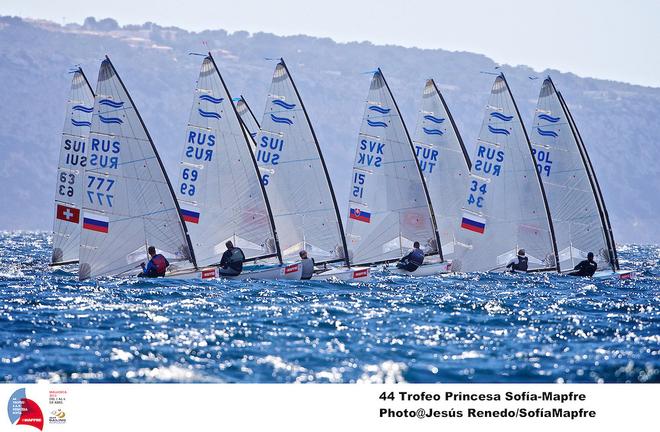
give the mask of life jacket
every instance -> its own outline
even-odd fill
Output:
[[[165,257],[162,254],[158,254],[153,256],[151,260],[153,264],[155,269],[153,272],[156,276],[164,276],[166,272],[167,267],[169,264]]]
[[[301,260],[302,268],[302,274],[301,279],[306,280],[311,279],[314,273],[314,262],[312,258],[308,258]]]
[[[418,266],[422,266],[424,259],[424,255],[423,251],[420,250],[422,249],[413,249],[409,256],[409,261]]]
[[[595,262],[591,262],[587,260],[588,261],[586,261],[582,263],[581,268],[578,272],[579,277],[580,276],[593,276],[593,275],[597,269],[597,263]]]
[[[528,257],[524,256],[518,256],[518,263],[514,263],[512,267],[512,270],[521,271],[527,271],[528,267]]]
[[[228,259],[228,267],[236,271],[242,271],[243,266],[243,262],[245,258],[244,254],[240,248],[235,247],[230,250],[230,255]]]

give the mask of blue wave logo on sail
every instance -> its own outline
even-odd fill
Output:
[[[116,102],[109,99],[101,99],[99,102],[100,105],[111,106],[109,107],[116,108],[121,108],[124,104],[124,102]]]
[[[77,111],[79,111],[87,113],[92,113],[93,111],[93,107],[86,107],[82,105],[76,105],[72,107],[72,110]]]
[[[223,98],[215,98],[209,95],[203,94],[205,95],[200,95],[199,98],[201,100],[210,102],[214,104],[219,104],[225,99]]]
[[[492,112],[491,111],[490,116],[498,119],[504,121],[511,121],[513,118],[513,116],[507,116],[501,113],[497,112]]]
[[[437,124],[440,124],[444,122],[445,120],[444,118],[436,117],[432,115],[425,115],[424,118],[425,119]]]
[[[392,110],[389,108],[383,108],[379,106],[375,105],[372,105],[368,107],[368,109],[379,113],[382,114],[387,114]]]
[[[558,122],[560,119],[560,117],[553,117],[549,115],[545,114],[541,114],[537,116],[540,119],[545,120],[549,122],[554,123]]]
[[[87,121],[78,121],[74,119],[71,119],[71,122],[73,126],[79,126],[77,127],[86,126],[91,126],[91,122]]]
[[[539,135],[551,137],[558,137],[558,135],[556,132],[547,130],[544,130],[540,128],[537,128]]]
[[[488,125],[488,128],[491,133],[495,134],[510,135],[510,133],[508,130],[501,128],[496,128],[490,125]]]
[[[108,124],[122,124],[123,122],[120,118],[114,117],[106,117],[99,115],[99,118],[101,122]]]
[[[380,121],[374,121],[367,119],[367,124],[372,127],[383,127],[385,128],[389,126],[384,122]]]
[[[257,134],[256,132],[254,133],[250,133],[250,134],[252,138],[256,138]]]
[[[428,135],[439,135],[439,136],[444,134],[441,130],[437,129],[423,127],[423,131]]]
[[[270,115],[272,120],[277,123],[281,123],[289,125],[293,125],[293,121],[288,118],[275,116],[275,115],[271,113]]]
[[[199,114],[203,117],[210,118],[221,119],[221,115],[215,112],[205,111],[201,109],[198,109]]]
[[[273,104],[288,110],[294,109],[296,105],[294,104],[289,104],[279,99],[276,99],[272,100],[272,104]]]

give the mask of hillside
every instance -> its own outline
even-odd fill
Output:
[[[0,17],[0,78],[3,99],[0,105],[0,178],[3,188],[0,229],[51,229],[55,173],[71,65],[81,64],[94,86],[100,60],[108,53],[136,102],[169,172],[175,174],[200,59],[187,53],[211,49],[233,96],[243,94],[260,118],[274,65],[267,57],[284,57],[297,83],[323,149],[340,203],[347,202],[350,174],[357,133],[370,77],[363,73],[380,65],[411,128],[426,77],[434,77],[440,85],[470,152],[481,121],[482,110],[494,77],[480,71],[494,71],[497,65],[486,56],[468,53],[384,46],[362,43],[337,44],[331,40],[304,36],[280,37],[270,34],[229,33],[219,30],[196,33],[151,24],[119,27],[115,21],[87,19],[83,26]],[[542,80],[528,78],[550,74],[569,104],[587,146],[604,193],[618,242],[660,243],[658,219],[660,188],[655,161],[660,160],[660,148],[653,137],[660,136],[660,89],[581,77],[555,71],[536,71],[523,66],[503,66],[499,69],[505,72],[526,122],[530,124]]]

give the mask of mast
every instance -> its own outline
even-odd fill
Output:
[[[280,58],[280,62],[286,71],[287,75],[291,82],[295,93],[301,105],[301,107],[311,131],[325,176],[330,192],[335,211],[337,221],[339,228],[344,254],[344,258],[343,260],[347,267],[350,267],[346,238],[335,194],[323,156],[320,146],[313,127],[302,99],[299,93],[295,83],[282,57]]]
[[[89,89],[93,96],[94,95],[95,95],[94,91],[86,76],[83,71],[83,69],[79,66],[77,70],[77,72],[79,72],[83,78]]]
[[[615,271],[619,269],[619,264],[613,234],[609,217],[604,201],[601,190],[587,151],[583,141],[568,107],[561,93],[557,91],[552,80],[548,77],[553,88],[557,94],[561,105],[568,119],[571,130],[576,140],[581,157],[586,170],[589,181],[592,188],[605,234],[605,238],[608,248],[608,252],[611,267]]]
[[[244,137],[244,141],[248,148],[251,160],[255,170],[255,175],[260,178],[258,182],[263,196],[268,213],[268,215],[276,246],[276,254],[279,262],[282,264],[282,255],[278,237],[271,209],[270,203],[263,184],[259,175],[259,171],[254,154],[250,146],[251,139],[246,134],[247,129],[243,123],[236,109],[235,105],[231,102],[232,110],[238,121],[243,126],[241,129]],[[211,61],[216,72],[225,91],[231,101],[231,95],[222,77],[211,53],[209,51],[208,56]],[[261,257],[254,258],[256,259],[269,257],[273,255]],[[253,115],[251,111],[249,112]]]
[[[186,241],[188,245],[191,260],[195,269],[197,268],[197,264],[191,240],[185,223],[182,216],[178,201],[175,196],[174,191],[161,159],[158,153],[148,130],[146,127],[140,114],[120,76],[109,58],[106,54],[105,58],[108,62],[122,87],[123,87],[131,104],[152,148],[159,166],[165,179],[176,209],[178,219],[185,235]]]
[[[401,121],[410,149],[412,153],[423,188],[427,202],[433,229],[437,245],[437,249],[441,262],[444,262],[441,243],[434,212],[427,185],[417,158],[413,144],[397,103],[380,68],[377,69],[378,73],[381,76],[389,94],[392,99],[394,106]]]
[[[461,148],[465,161],[467,165],[468,171],[471,170],[472,164],[463,141],[459,131],[456,125],[452,115],[446,103],[442,94],[439,90],[434,80],[435,79],[430,79],[436,92],[439,97],[442,104],[447,114],[453,129],[455,133]]]
[[[540,187],[549,228],[552,242],[555,264],[555,268],[557,272],[560,272],[559,256],[555,233],[547,198],[541,177],[536,168],[536,161],[533,155],[532,149],[528,134],[520,116],[520,113],[507,81],[503,73],[499,74],[505,83],[507,91],[510,96],[517,115],[520,120],[520,124],[524,134],[529,151],[529,155],[532,160],[534,168],[534,172],[536,176],[539,187]]]
[[[243,95],[240,95],[239,97],[246,107],[251,117],[257,125],[259,128],[260,126],[259,122],[257,119]]]

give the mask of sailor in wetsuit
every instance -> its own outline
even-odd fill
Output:
[[[151,258],[147,264],[141,262],[141,266],[144,271],[137,276],[140,277],[146,277],[150,278],[161,277],[165,275],[167,268],[170,264],[164,256],[156,253],[156,250],[154,246],[149,246],[148,253]]]
[[[506,268],[511,268],[511,272],[515,272],[518,271],[523,272],[527,272],[528,266],[528,257],[525,256],[525,250],[521,248],[518,252],[517,257],[513,259],[507,264]]]
[[[574,272],[569,273],[570,276],[578,276],[591,277],[596,272],[597,268],[597,264],[594,260],[594,255],[591,251],[587,255],[587,260],[582,261],[574,267]]]
[[[301,280],[308,280],[312,278],[314,271],[314,262],[313,258],[309,258],[307,253],[305,250],[301,250],[299,253],[301,260],[302,269],[302,273]]]
[[[405,270],[410,272],[414,272],[417,268],[423,264],[424,258],[424,252],[420,248],[420,242],[415,241],[413,245],[413,250],[408,254],[401,258],[401,259],[397,264],[397,268]]]
[[[222,276],[238,276],[242,271],[243,267],[243,263],[245,260],[245,256],[243,252],[240,248],[234,246],[230,240],[225,243],[227,250],[223,254],[220,264],[219,275]]]

